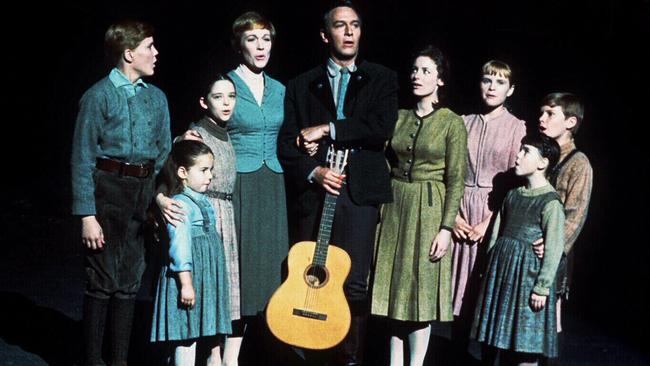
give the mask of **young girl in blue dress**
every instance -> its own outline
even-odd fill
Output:
[[[554,140],[543,135],[525,136],[515,162],[515,173],[526,180],[526,185],[509,191],[500,212],[496,219],[490,242],[490,259],[477,306],[472,333],[474,337],[488,347],[487,358],[492,358],[499,351],[501,365],[537,365],[540,357],[557,357],[557,342],[554,280],[564,245],[564,213],[560,198],[547,179],[546,174],[558,161],[560,152],[558,144]],[[542,235],[546,244],[546,252],[543,260],[538,259],[534,253],[531,244]]]
[[[168,195],[182,203],[186,214],[185,219],[175,225],[167,224],[169,238],[169,257],[168,264],[162,268],[159,278],[154,305],[151,341],[169,341],[174,345],[174,365],[194,365],[197,341],[207,343],[212,350],[207,365],[221,365],[218,335],[231,334],[231,323],[224,247],[215,225],[215,212],[205,193],[212,180],[212,172],[214,156],[210,148],[202,142],[191,140],[183,140],[175,144],[163,170],[163,176]]]

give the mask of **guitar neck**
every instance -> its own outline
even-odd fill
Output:
[[[315,265],[324,266],[327,258],[328,248],[335,211],[336,206],[337,196],[327,193],[326,192],[320,223],[314,255],[313,264]]]

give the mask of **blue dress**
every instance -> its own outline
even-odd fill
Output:
[[[532,189],[519,188],[509,191],[494,226],[491,243],[496,243],[490,250],[490,257],[475,314],[472,336],[482,342],[493,347],[517,352],[539,354],[549,357],[557,357],[557,343],[555,283],[554,279],[564,243],[564,214],[559,195],[549,184],[543,187]],[[539,311],[534,311],[530,305],[531,293],[548,296],[545,307]],[[532,243],[543,236],[546,248],[543,260],[538,259],[532,249]],[[504,220],[503,228],[500,224],[502,216]]]
[[[231,324],[228,286],[224,250],[220,236],[216,232],[214,211],[206,196],[186,188],[181,194],[175,195],[173,199],[181,201],[186,209],[187,219],[175,227],[168,225],[169,239],[169,263],[161,269],[154,304],[151,339],[152,342],[159,341],[183,340],[232,333]],[[180,304],[180,285],[177,273],[182,271],[190,271],[196,296],[195,306],[189,309]]]

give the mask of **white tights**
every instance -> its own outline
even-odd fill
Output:
[[[425,327],[408,333],[408,338],[410,366],[419,366],[423,365],[427,350],[431,331],[431,326],[430,324]],[[405,340],[396,335],[392,335],[390,341],[390,366],[404,366],[404,341]]]
[[[227,336],[225,341],[223,359],[223,366],[238,366],[238,358],[243,338],[244,337],[233,337]]]
[[[196,352],[197,342],[195,342],[188,346],[179,345],[175,348],[174,355],[174,366],[194,366],[196,358]],[[221,350],[218,344],[211,349],[210,355],[206,361],[206,366],[222,366],[221,354]],[[226,365],[225,361],[222,365]],[[236,357],[235,360],[236,363]]]
[[[194,342],[188,346],[182,346],[180,345],[175,348],[174,357],[174,366],[194,366],[195,362],[196,352],[196,342]]]

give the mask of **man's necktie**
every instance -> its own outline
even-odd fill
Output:
[[[345,96],[348,84],[350,78],[350,74],[348,68],[344,67],[340,69],[341,75],[339,82],[338,88],[337,99],[337,114],[336,119],[345,119],[344,110],[344,104]]]

